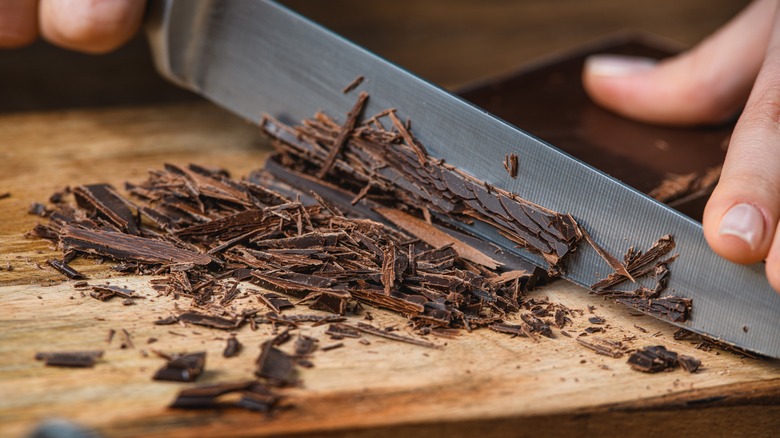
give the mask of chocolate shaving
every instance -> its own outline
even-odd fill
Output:
[[[615,257],[598,245],[585,228],[580,228],[583,237],[594,249],[612,268],[617,274],[622,276],[635,283],[636,281],[626,267]]]
[[[639,297],[632,297],[620,298],[616,300],[617,302],[637,309],[643,312],[659,318],[675,322],[686,322],[690,317],[692,306],[692,299],[669,296],[655,299],[647,299]]]
[[[159,369],[153,376],[153,380],[161,380],[185,382],[190,382],[196,380],[203,370],[205,366],[206,352],[196,352],[172,356],[166,365]]]
[[[196,312],[186,312],[181,314],[177,318],[178,321],[222,330],[232,330],[238,328],[242,321],[223,318],[217,316],[201,314]]]
[[[44,361],[46,366],[63,367],[90,368],[94,366],[97,359],[102,358],[104,352],[101,350],[95,350],[93,351],[70,351],[48,352],[39,352],[35,354],[35,359]]]
[[[389,332],[361,322],[357,322],[356,326],[349,326],[355,328],[361,332],[388,339],[411,344],[428,348],[441,348],[430,342],[404,336]]]
[[[341,90],[343,94],[347,94],[351,91],[357,88],[364,81],[365,77],[361,75],[359,76],[358,76]]]
[[[208,255],[177,247],[169,242],[125,234],[120,232],[82,229],[72,225],[64,225],[61,230],[60,239],[63,246],[66,250],[74,250],[86,253],[110,257],[115,260],[126,261],[134,261],[146,263],[207,265],[213,261]]]
[[[504,167],[512,178],[516,179],[518,175],[518,167],[519,161],[517,155],[513,153],[506,155],[503,163]]]
[[[207,409],[240,408],[256,412],[269,413],[277,408],[282,396],[273,392],[270,388],[256,381],[245,381],[247,382],[224,383],[185,389],[180,391],[169,407],[179,409]],[[235,394],[239,396],[238,400],[230,396]]]
[[[577,342],[582,345],[598,354],[616,358],[620,358],[626,353],[627,349],[620,341],[614,341],[602,338],[594,337],[587,340],[577,337]]]
[[[354,130],[357,124],[358,118],[362,112],[368,99],[368,94],[362,91],[353,107],[347,115],[347,120],[341,129],[334,143],[316,177],[321,179],[325,177],[331,169],[348,138]]]
[[[63,261],[61,261],[54,259],[47,259],[46,263],[68,278],[76,280],[82,280],[86,278],[86,276],[73,268]]]

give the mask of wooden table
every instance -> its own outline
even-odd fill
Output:
[[[184,412],[165,408],[183,384],[153,382],[149,377],[164,361],[141,353],[153,347],[163,351],[207,350],[210,357],[201,383],[251,378],[258,344],[270,337],[270,328],[239,330],[238,337],[247,348],[238,358],[222,359],[225,333],[194,327],[164,327],[151,324],[158,315],[188,304],[156,296],[147,277],[113,275],[90,260],[74,264],[94,281],[130,286],[148,297],[132,307],[82,296],[43,262],[58,254],[45,242],[23,236],[40,219],[26,214],[27,206],[70,184],[142,180],[148,170],[166,163],[206,163],[242,175],[262,164],[269,146],[255,128],[211,105],[162,84],[151,71],[138,42],[109,58],[85,58],[40,47],[0,55],[0,139],[0,192],[11,192],[0,204],[0,435],[20,436],[45,418],[62,417],[95,428],[107,436],[293,436],[540,436],[649,436],[678,434],[770,436],[780,429],[780,363],[721,352],[696,350],[690,342],[672,340],[674,327],[592,296],[580,288],[560,281],[532,293],[580,310],[590,306],[609,323],[604,338],[633,338],[632,346],[659,344],[703,359],[702,371],[690,375],[681,370],[649,376],[631,370],[622,359],[599,356],[564,336],[533,341],[481,330],[449,339],[431,338],[444,348],[433,350],[371,338],[370,346],[348,341],[343,349],[315,353],[314,368],[302,371],[303,386],[287,391],[296,407],[269,418],[246,412]],[[711,32],[745,2],[711,1],[705,11],[693,1],[627,2],[553,2],[395,1],[392,6],[363,6],[357,1],[328,2],[328,6],[295,2],[295,6],[427,78],[450,87],[509,69],[536,56],[563,49],[622,28],[640,28],[690,44]],[[93,370],[47,368],[32,359],[37,350],[106,349],[105,358]],[[109,346],[105,337],[109,329],[129,331],[135,348],[120,349],[116,338]],[[378,325],[406,326],[403,317],[374,310]],[[568,331],[576,335],[589,325],[587,309]],[[325,339],[322,328],[304,327],[304,332]],[[149,337],[160,339],[147,346]]]

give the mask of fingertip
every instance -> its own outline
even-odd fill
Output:
[[[772,233],[775,223],[771,216],[771,212],[761,207],[761,201],[752,199],[748,196],[735,194],[731,196],[719,194],[715,191],[705,209],[703,221],[704,236],[712,250],[721,257],[739,264],[749,264],[758,262],[765,259],[772,244]]]
[[[10,49],[23,47],[32,43],[37,39],[38,34],[37,11],[37,5],[36,0],[20,0],[12,2],[0,2],[0,48]]]
[[[104,0],[100,1],[86,0],[40,0],[40,27],[41,33],[46,39],[54,44],[67,48],[84,52],[96,54],[109,52],[117,48],[129,40],[137,31],[140,26],[145,4],[144,0]]]
[[[775,251],[773,250],[770,254],[766,261],[765,270],[767,278],[771,286],[776,292],[780,294],[780,257],[774,254],[780,252],[780,251]]]

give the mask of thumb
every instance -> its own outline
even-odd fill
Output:
[[[596,55],[587,59],[583,73],[583,85],[593,100],[605,107],[625,116],[646,122],[676,125],[702,124],[721,122],[734,115],[741,107],[747,98],[765,55],[772,26],[776,0],[756,0],[726,25],[690,51],[657,63],[650,59],[615,55]]]

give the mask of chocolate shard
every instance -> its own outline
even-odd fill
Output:
[[[315,338],[309,336],[301,335],[296,340],[294,345],[295,355],[300,357],[309,355],[314,352],[317,348],[319,341]]]
[[[692,299],[669,296],[655,299],[647,299],[639,297],[630,297],[620,298],[616,300],[617,302],[637,309],[643,312],[659,318],[675,322],[684,322],[689,319],[692,307]]]
[[[650,373],[655,373],[674,369],[678,363],[678,354],[668,350],[663,346],[646,346],[632,353],[627,362],[634,370]]]
[[[61,231],[60,240],[64,248],[91,254],[109,257],[115,260],[126,261],[136,261],[144,263],[173,264],[189,264],[205,266],[213,261],[208,255],[177,247],[173,244],[165,241],[130,235],[119,232],[96,230],[89,230],[70,225],[64,225]]]
[[[295,363],[292,357],[273,346],[272,342],[268,341],[261,345],[261,352],[256,362],[257,364],[255,375],[260,378],[265,379],[268,384],[272,386],[290,386],[297,383],[297,372],[295,368]]]
[[[245,381],[247,382],[224,383],[181,390],[169,407],[179,409],[213,409],[233,407],[246,409],[251,411],[267,413],[275,409],[282,397],[257,381]],[[237,393],[240,397],[236,402],[226,397]]]
[[[124,198],[109,184],[93,184],[89,185],[77,186],[73,191],[74,196],[78,206],[82,208],[86,211],[106,219],[123,232],[133,235],[137,235],[140,233],[137,221],[137,217],[129,207],[133,204],[128,200]]]
[[[677,358],[677,362],[686,372],[693,373],[697,371],[701,365],[701,361],[697,358],[690,356],[680,354]]]
[[[436,349],[440,347],[433,343],[414,338],[407,337],[383,330],[368,324],[359,322],[355,326],[351,326],[362,332],[376,336],[423,347]]]
[[[626,353],[627,347],[622,342],[605,339],[603,338],[594,337],[588,340],[577,338],[577,342],[587,348],[599,354],[615,358],[620,358]]]
[[[521,319],[528,325],[533,333],[537,333],[543,336],[550,338],[554,337],[552,330],[546,323],[539,318],[531,314],[521,314]]]
[[[294,307],[294,305],[286,298],[280,295],[272,293],[261,293],[257,295],[260,300],[274,311],[278,313],[282,311],[281,310]]]
[[[242,321],[239,319],[229,319],[221,317],[193,312],[186,312],[178,315],[177,320],[183,322],[213,328],[224,330],[232,330],[238,328]]]
[[[88,351],[69,351],[47,352],[37,352],[34,359],[44,361],[46,366],[62,367],[89,368],[93,367],[98,359],[103,357],[104,352],[101,350],[92,350]]]
[[[351,325],[339,323],[331,323],[328,327],[326,334],[331,336],[331,338],[336,339],[342,339],[347,337],[352,338],[358,338],[361,336],[359,330]]]
[[[205,366],[206,352],[196,352],[172,356],[168,363],[157,371],[152,378],[155,380],[161,380],[185,382],[190,382],[196,380],[203,370]]]
[[[86,276],[75,269],[71,267],[63,261],[58,260],[54,259],[47,259],[46,263],[53,268],[70,279],[79,280],[86,279]]]
[[[233,357],[238,355],[243,348],[243,346],[238,340],[235,336],[230,336],[227,340],[226,346],[223,352],[223,357],[228,358]]]

